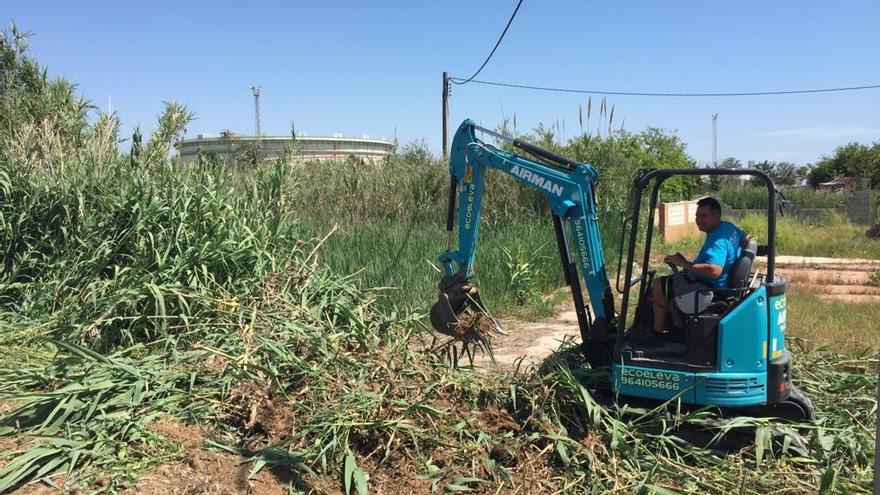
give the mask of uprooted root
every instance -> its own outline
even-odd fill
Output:
[[[483,312],[465,313],[459,316],[456,324],[451,327],[449,332],[444,332],[456,339],[465,342],[476,342],[491,341],[492,334],[495,330],[495,323],[489,315]]]
[[[442,357],[454,367],[457,367],[462,357],[466,357],[472,366],[477,349],[487,355],[494,362],[494,358],[491,344],[493,332],[498,331],[494,321],[487,313],[481,312],[472,313],[467,312],[460,315],[455,325],[450,326],[449,330],[442,333],[452,338],[433,348],[433,351]]]

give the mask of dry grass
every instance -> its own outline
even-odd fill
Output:
[[[790,336],[804,338],[812,347],[823,347],[846,353],[863,351],[867,349],[880,349],[880,305],[868,302],[864,303],[836,301],[830,301],[822,298],[820,293],[796,286],[788,291],[787,299],[789,306],[788,330]]]

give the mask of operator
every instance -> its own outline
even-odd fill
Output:
[[[721,220],[721,204],[715,199],[708,196],[698,201],[695,219],[698,229],[706,234],[706,238],[697,256],[691,263],[680,252],[665,257],[664,262],[684,269],[686,277],[692,282],[684,293],[690,293],[705,288],[717,288],[726,287],[728,274],[741,253],[741,248],[745,232],[730,222]],[[672,274],[654,280],[652,286],[652,303],[654,310],[654,331],[660,333],[664,332],[667,314],[673,303],[672,298],[683,294],[673,294],[672,285]],[[673,327],[682,327],[681,316],[677,311],[672,311]]]

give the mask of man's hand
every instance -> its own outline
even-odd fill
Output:
[[[682,254],[677,252],[677,253],[671,255],[667,255],[664,259],[665,263],[674,265],[682,268],[687,269],[691,267],[692,263],[685,258]]]

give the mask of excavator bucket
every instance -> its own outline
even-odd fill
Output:
[[[495,319],[490,317],[486,311],[476,287],[471,285],[465,277],[458,272],[452,275],[443,277],[438,285],[440,292],[438,300],[431,308],[429,314],[431,323],[434,329],[444,334],[464,340],[470,340],[476,330],[484,334],[488,329],[503,333],[500,323]],[[464,313],[473,313],[480,317],[467,318],[467,324],[463,324]],[[490,328],[474,328],[480,322],[489,322],[482,325]]]

